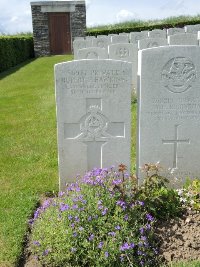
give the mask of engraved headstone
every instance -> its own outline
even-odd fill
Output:
[[[79,49],[86,48],[87,44],[86,40],[82,40],[76,39],[73,41],[73,48],[74,58],[77,58],[77,53]]]
[[[200,47],[196,46],[168,46],[143,50],[139,52],[139,65],[138,69],[140,88],[139,106],[138,109],[139,114],[137,168],[139,179],[143,178],[143,174],[140,169],[144,164],[160,162],[161,167],[163,167],[162,173],[166,175],[167,173],[172,172],[169,178],[173,181],[177,179],[181,183],[188,177],[193,178],[200,177],[200,169],[199,165],[200,153],[200,92],[199,88],[200,80]]]
[[[110,38],[107,36],[105,37],[98,37],[94,39],[93,38],[92,45],[94,47],[96,47],[108,49],[108,46],[110,42]]]
[[[95,47],[89,47],[91,48],[87,48],[79,49],[77,53],[77,58],[75,59],[108,59],[108,53],[107,49],[103,48]]]
[[[129,37],[125,35],[114,35],[112,36],[111,37],[111,42],[114,43],[129,43]]]
[[[131,63],[127,62],[111,60],[82,60],[78,61],[66,62],[55,65],[56,96],[57,114],[57,123],[59,164],[60,186],[60,190],[64,189],[66,182],[75,181],[77,173],[83,175],[86,171],[96,167],[106,167],[123,163],[130,168],[130,130],[131,116],[130,112],[132,68]]]
[[[137,75],[138,57],[138,46],[135,44],[126,44],[122,43],[120,44],[115,44],[109,45],[109,58],[112,59],[121,60],[125,61],[132,62],[133,80],[133,88],[135,93],[137,90]]]
[[[131,32],[130,35],[130,43],[137,44],[138,44],[138,41],[142,39],[148,38],[148,31],[144,31],[140,32]]]
[[[171,35],[185,33],[185,29],[184,28],[180,28],[174,27],[175,28],[171,28],[167,29],[167,34],[168,36]]]
[[[163,46],[169,45],[168,44],[167,39],[165,38],[144,38],[146,39],[142,39],[138,41],[138,46],[139,50],[145,49],[148,48]]]
[[[185,26],[185,31],[188,33],[198,33],[196,32],[200,31],[200,24],[195,24],[197,25],[189,25]]]
[[[162,29],[154,29],[156,30],[149,31],[149,38],[166,38],[166,33],[167,35],[166,29],[160,30]]]
[[[169,36],[168,37],[168,41],[169,45],[198,45],[198,43],[197,34],[189,33],[185,33],[181,34],[176,34]]]

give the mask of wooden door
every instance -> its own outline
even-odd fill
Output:
[[[70,54],[71,52],[71,41],[70,22],[70,13],[49,13],[49,33],[50,49],[50,53],[55,55],[56,54]]]

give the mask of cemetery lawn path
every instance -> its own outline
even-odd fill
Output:
[[[58,186],[57,150],[56,125],[56,116],[53,66],[57,63],[65,61],[72,60],[72,56],[53,56],[40,58],[28,61],[9,70],[0,74],[0,167],[1,172],[0,179],[0,267],[18,266],[20,256],[23,250],[23,241],[28,229],[27,221],[32,214],[41,196],[48,192],[58,192]],[[132,170],[134,170],[135,164],[136,104],[132,104]]]
[[[40,58],[26,62],[0,74],[0,174],[0,267],[17,266],[22,249],[24,236],[27,230],[27,220],[31,215],[38,201],[39,197],[46,192],[58,191],[57,155],[56,132],[55,97],[54,88],[54,77],[53,68],[54,64],[64,61],[72,60],[72,56],[53,56]]]

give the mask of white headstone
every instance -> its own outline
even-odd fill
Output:
[[[176,34],[169,36],[168,37],[168,41],[169,45],[198,45],[198,43],[197,34],[189,33],[185,33],[181,34]]]
[[[156,30],[149,31],[149,38],[166,38],[167,34],[166,29],[160,30],[162,29],[154,29]]]
[[[167,29],[167,34],[168,36],[171,35],[183,33],[185,33],[185,29],[184,28],[180,28],[174,27],[175,28],[171,28]]]
[[[103,48],[108,49],[108,46],[110,42],[110,38],[107,36],[105,37],[98,37],[95,39],[93,39],[92,45],[95,47]]]
[[[86,48],[87,43],[86,40],[79,40],[77,39],[73,41],[73,50],[75,60],[77,57],[77,52],[79,49]]]
[[[138,41],[142,39],[148,38],[148,31],[144,31],[140,32],[131,32],[130,35],[130,43],[137,44],[138,44]]]
[[[142,39],[138,41],[138,46],[139,50],[145,49],[148,48],[163,46],[169,45],[168,44],[167,39],[163,38],[145,38],[147,39]]]
[[[114,43],[129,43],[129,37],[125,35],[115,35],[111,37],[111,42]]]
[[[134,92],[138,91],[137,90],[137,76],[138,58],[138,46],[135,44],[126,44],[121,43],[117,44],[113,44],[109,46],[109,58],[112,59],[121,60],[129,62],[132,62],[133,80],[133,84]]]
[[[75,59],[104,59],[108,59],[108,50],[104,48],[94,47],[89,47],[91,48],[87,48],[79,49],[77,53],[77,58]]]
[[[188,33],[198,33],[196,32],[200,31],[200,24],[195,24],[197,25],[189,25],[185,26],[185,31]]]
[[[173,172],[173,177],[180,179],[200,177],[200,169],[199,165],[200,153],[200,92],[199,88],[200,80],[200,47],[196,46],[171,46],[167,47],[162,47],[143,50],[139,52],[139,63],[138,72],[140,79],[140,93],[138,107],[139,118],[138,137],[137,171],[140,180],[144,177],[140,169],[144,164],[160,162],[160,166],[164,168],[163,173],[168,169]]]
[[[109,60],[81,60],[79,61],[66,62],[55,65],[56,96],[57,114],[58,149],[59,159],[60,190],[64,190],[66,182],[75,181],[77,174],[83,175],[87,171],[95,167],[108,167],[112,165],[125,164],[129,170],[130,164],[130,146],[131,114],[130,112],[132,68],[131,63],[121,61]]]

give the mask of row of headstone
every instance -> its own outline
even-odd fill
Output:
[[[101,168],[124,163],[130,171],[131,126],[131,101],[132,79],[132,63],[111,59],[88,60],[84,59],[57,64],[55,70],[57,114],[60,190],[64,190],[66,182],[75,181],[77,174],[83,174],[94,167]],[[200,92],[199,88],[200,80],[200,46],[175,46],[171,45],[146,49],[139,51],[138,76],[138,106],[137,163],[137,174],[139,179],[143,179],[144,175],[140,169],[144,164],[160,162],[163,167],[177,179],[184,180],[188,177],[195,178],[200,176],[199,160],[200,156]]]
[[[190,33],[180,33],[168,36],[168,38],[155,37],[145,37],[144,33],[142,32],[141,31],[140,35],[133,35],[131,44],[135,45],[136,49],[140,50],[148,48],[169,45],[199,45],[199,42],[200,34]],[[109,47],[114,44],[118,43],[128,43],[127,38],[126,39],[124,35],[121,35],[117,36],[112,36],[115,37],[115,42],[110,42],[107,37],[99,37],[88,40],[76,40],[73,42],[74,54],[74,58],[77,59],[81,59],[82,55],[82,51],[80,57],[79,53],[80,49],[82,49],[94,47],[99,48],[103,48],[106,50],[104,55],[103,53],[103,58],[109,58]],[[91,57],[91,54],[88,55]]]

